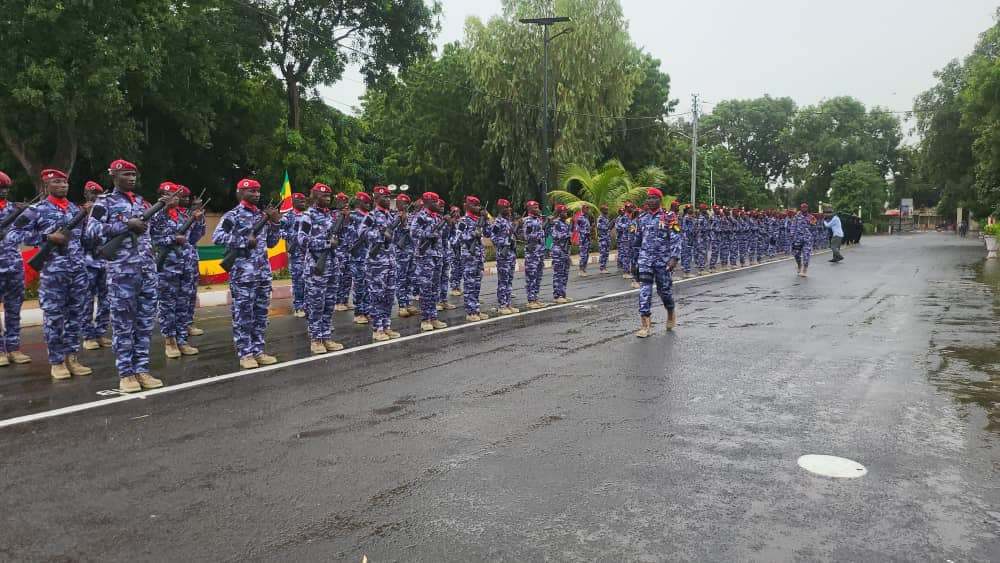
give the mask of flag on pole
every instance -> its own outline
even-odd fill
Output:
[[[571,243],[578,246],[580,233],[576,230],[577,221],[581,215],[583,215],[582,207],[573,217],[572,230],[572,236]]]
[[[283,213],[290,211],[292,208],[292,203],[291,196],[292,194],[289,177],[287,170],[286,169],[280,195],[281,199],[280,211]]]

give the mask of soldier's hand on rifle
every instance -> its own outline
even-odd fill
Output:
[[[247,248],[254,249],[257,245],[257,239],[255,235],[251,233],[248,237],[247,240]]]
[[[199,208],[193,211],[193,216],[197,219],[201,219],[204,217],[205,213],[203,209]]]
[[[14,202],[15,208],[19,210],[21,210],[27,207],[28,205],[22,202]]]
[[[388,230],[383,228],[382,231],[383,239],[385,243],[387,243],[391,242],[392,238],[392,234]]]
[[[136,234],[144,234],[147,229],[147,224],[141,218],[135,217],[128,220],[127,224],[128,230]]]
[[[60,230],[56,231],[45,236],[47,241],[58,246],[66,246],[68,243],[68,237]]]
[[[80,208],[88,211],[88,213],[93,206],[94,202],[90,201],[79,204]]]
[[[168,193],[161,196],[157,201],[165,203],[163,205],[175,205],[179,204],[179,193]]]
[[[279,210],[275,208],[271,207],[264,210],[265,214],[269,217],[270,221],[275,223],[280,222],[281,218],[281,214]]]
[[[179,245],[183,245],[186,244],[186,236],[182,235],[176,235],[174,238],[175,244]]]
[[[670,258],[667,263],[667,267],[668,271],[674,271],[678,261],[677,258]]]

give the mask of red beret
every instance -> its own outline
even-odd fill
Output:
[[[451,212],[452,211],[458,211],[460,210],[459,207],[453,205],[453,206],[450,207]]]
[[[375,186],[373,189],[373,193],[376,195],[389,195],[391,192],[388,187],[384,186]]]
[[[312,192],[327,193],[331,194],[333,193],[331,188],[325,184],[321,183],[316,183],[311,189]]]
[[[9,186],[12,184],[10,177],[6,174],[4,172],[0,171],[0,187]]]
[[[647,195],[653,195],[662,199],[663,195],[662,191],[654,187],[647,189]]]
[[[178,185],[168,181],[160,184],[159,190],[164,191],[168,193],[174,193],[180,191]]]
[[[295,192],[296,193],[292,193],[291,197],[293,200],[298,199],[306,199],[305,195],[301,193]]]
[[[411,199],[408,195],[404,194],[400,194],[400,195],[396,197],[396,201],[402,201],[407,203],[411,203]]]
[[[526,203],[526,206],[530,206],[535,205],[533,206],[538,206],[539,204],[538,202],[534,200],[531,200]]]
[[[260,183],[255,180],[246,178],[241,180],[237,183],[236,190],[250,189],[260,189],[261,187]]]
[[[563,211],[567,209],[567,207],[566,206],[562,204],[559,204],[555,206],[555,211]]]
[[[497,205],[500,206],[508,207],[510,206],[510,202],[508,200],[504,199],[500,199],[497,201]]]
[[[423,201],[434,200],[439,200],[440,198],[437,193],[431,192],[425,192],[422,196]]]
[[[349,196],[341,192],[337,194],[336,194],[335,198],[341,200],[349,200]]]
[[[365,192],[357,192],[355,198],[358,201],[367,201],[371,202],[373,199],[371,195]]]
[[[41,171],[41,178],[44,180],[60,178],[63,179],[69,179],[66,173],[62,171],[55,169],[45,169]]]
[[[628,201],[624,204],[624,208],[626,209],[630,209],[634,208],[635,205],[632,202]]]
[[[94,191],[103,193],[103,189],[101,185],[93,181],[88,181],[84,186],[85,191]]]
[[[800,206],[800,208],[807,209],[809,207],[808,203],[802,203]]]
[[[191,190],[187,187],[183,185],[178,184],[177,186],[181,195],[189,195],[191,194]]]
[[[609,209],[608,205],[602,205],[601,204],[600,209],[605,210]]]
[[[466,203],[475,204],[473,205],[478,205],[480,204],[480,200],[476,197],[471,195],[466,197]]]
[[[708,208],[707,204],[703,203],[701,204],[700,205],[700,209],[702,209],[703,210]]]
[[[679,208],[680,204],[678,201],[675,200],[671,202],[670,206],[672,209],[676,209]]]
[[[109,166],[109,171],[114,172],[137,171],[136,165],[123,159],[119,159],[112,162]]]
[[[581,207],[583,209],[589,209],[589,205],[587,203],[583,203]]]

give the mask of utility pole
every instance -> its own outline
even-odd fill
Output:
[[[696,190],[697,158],[698,128],[699,111],[698,104],[698,94],[692,94],[693,106],[693,124],[692,144],[691,167],[691,188],[690,201],[693,206],[695,204]]]

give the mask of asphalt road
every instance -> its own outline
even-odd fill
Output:
[[[1000,555],[1000,403],[996,265],[982,265],[983,244],[948,235],[867,238],[835,266],[816,256],[810,279],[797,278],[789,262],[677,284],[679,328],[665,334],[662,310],[655,311],[654,337],[637,340],[636,294],[592,301],[344,353],[297,365],[0,429],[0,560],[181,560],[396,561],[553,560],[557,561],[766,560],[996,560]],[[98,398],[92,393],[114,380],[106,369],[93,378],[57,387],[37,375],[1,371],[4,418]],[[165,369],[168,384],[234,369],[227,316],[201,321],[212,332],[197,343],[208,353]],[[803,453],[844,456],[867,466],[867,476],[842,480],[809,474],[795,464]],[[301,320],[277,315],[269,333],[281,359],[307,355]],[[580,298],[626,290],[622,279],[571,279],[571,295]],[[355,344],[367,340],[367,329],[348,327],[345,315],[338,338]]]

